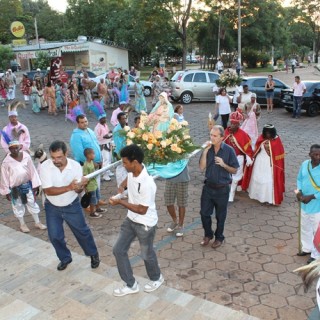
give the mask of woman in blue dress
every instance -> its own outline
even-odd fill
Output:
[[[166,132],[169,128],[170,122],[174,115],[174,111],[172,105],[168,100],[167,95],[165,92],[161,92],[159,96],[159,101],[157,102],[155,106],[152,110],[149,115],[149,121],[153,128],[153,132],[158,131]]]
[[[61,86],[61,82],[59,81],[55,84],[56,100],[56,105],[58,110],[60,110],[62,107],[64,99],[63,99]]]
[[[134,86],[135,94],[135,110],[137,113],[141,113],[141,111],[147,112],[146,101],[144,94],[144,87],[140,82],[140,80],[137,76],[136,81],[136,82]]]

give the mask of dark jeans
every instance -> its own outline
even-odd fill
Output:
[[[47,199],[45,202],[46,219],[49,238],[55,249],[57,255],[61,262],[67,262],[71,260],[71,253],[66,244],[63,224],[64,220],[70,228],[84,252],[88,256],[96,255],[98,252],[92,233],[86,222],[80,203],[79,198],[76,198],[70,205],[62,207],[53,206]]]
[[[160,270],[156,254],[153,247],[153,243],[157,226],[151,227],[147,227],[144,225],[136,223],[128,218],[126,218],[121,226],[119,237],[113,248],[113,253],[116,259],[118,269],[121,279],[126,283],[128,287],[132,287],[135,282],[131,265],[128,256],[128,251],[132,242],[137,237],[140,245],[141,257],[144,261],[145,267],[149,278],[153,281],[159,280],[160,276]]]
[[[202,225],[204,229],[204,236],[212,239],[214,234],[216,240],[223,241],[225,236],[223,234],[224,230],[224,226],[227,214],[227,210],[228,202],[230,187],[228,186],[222,188],[214,189],[210,188],[205,184],[202,191],[201,200],[201,209],[200,213],[202,222]],[[215,210],[215,214],[217,225],[215,233],[213,234],[212,226],[212,222],[211,215],[213,214],[213,210]]]
[[[293,117],[300,117],[301,112],[302,96],[293,96]]]
[[[223,114],[222,116],[221,114],[222,125],[224,129],[226,129],[228,125],[229,115],[230,114]]]

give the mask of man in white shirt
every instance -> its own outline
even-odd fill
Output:
[[[301,111],[301,107],[303,95],[306,91],[306,87],[304,83],[302,82],[301,81],[299,76],[295,76],[295,81],[293,85],[294,92],[293,95],[293,113],[292,118],[296,118],[294,119],[300,118]]]
[[[292,73],[296,72],[295,71],[295,68],[297,64],[297,60],[294,58],[292,58],[290,62],[291,63]]]
[[[87,181],[82,175],[82,169],[79,163],[71,159],[67,158],[67,145],[62,141],[54,141],[49,148],[51,158],[42,163],[40,177],[43,189],[46,196],[45,204],[46,218],[49,238],[55,249],[60,262],[56,269],[60,271],[65,270],[72,261],[71,253],[66,244],[64,231],[63,222],[67,224],[75,236],[85,255],[91,257],[91,268],[98,268],[100,261],[98,251],[91,231],[85,220],[78,196],[82,191]]]
[[[119,204],[128,209],[127,217],[122,224],[119,236],[116,243],[113,248],[113,253],[116,259],[118,269],[121,279],[125,282],[124,286],[114,290],[114,296],[123,296],[139,292],[139,286],[133,275],[133,273],[128,256],[128,251],[135,238],[138,238],[140,244],[141,256],[144,261],[147,273],[151,281],[145,285],[144,292],[151,292],[159,288],[164,281],[158,263],[156,254],[154,250],[153,245],[158,219],[155,202],[156,185],[153,179],[148,173],[145,167],[142,163],[144,155],[141,148],[133,144],[123,148],[120,153],[123,164],[128,173],[127,178],[119,185],[119,192],[122,193],[127,187],[128,193],[128,201],[122,199],[118,197],[111,197],[108,202],[112,205],[117,205]]]
[[[219,74],[221,74],[223,70],[224,66],[223,63],[220,58],[219,58],[216,65],[217,70]]]

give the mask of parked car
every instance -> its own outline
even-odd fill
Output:
[[[151,95],[152,87],[152,82],[148,81],[140,80],[140,82],[144,87],[144,95],[147,97]],[[131,96],[135,94],[134,91],[135,77],[129,75],[129,87],[128,89],[129,93]],[[98,84],[99,83],[101,78],[105,79],[108,73],[109,72],[107,72],[97,76],[90,79],[94,81]],[[92,90],[96,92],[96,88]]]
[[[192,64],[196,64],[200,62],[193,56],[192,57],[188,56],[187,55],[186,62]]]
[[[257,94],[257,102],[261,105],[267,105],[266,98],[265,84],[268,78],[266,77],[244,77],[242,83],[240,84],[244,85],[248,85],[249,89],[249,91]],[[273,78],[273,80],[275,83],[274,95],[274,99],[273,102],[275,106],[283,106],[281,96],[281,90],[288,89],[290,89],[290,87],[279,79]]]
[[[194,100],[207,101],[214,101],[215,97],[213,93],[213,89],[215,82],[219,79],[220,75],[214,72],[201,70],[185,70],[183,71],[179,71],[174,75],[170,81],[170,85],[172,89],[171,98],[176,101],[181,100],[182,103],[187,104],[191,103],[193,99]]]
[[[303,95],[301,109],[306,111],[308,116],[313,117],[319,114],[320,108],[320,81],[302,81],[306,87],[306,93]],[[282,102],[285,108],[289,112],[293,112],[293,89],[281,90],[281,96]]]
[[[12,72],[16,72],[21,70],[21,66],[18,62],[14,61],[10,61],[10,70],[11,68]]]

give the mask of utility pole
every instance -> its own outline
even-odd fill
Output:
[[[41,46],[40,45],[38,33],[37,22],[36,18],[35,17],[34,22],[36,37],[36,41],[39,47],[39,50],[41,50]]]
[[[217,60],[220,56],[220,44],[221,28],[221,21],[222,17],[221,12],[221,5],[220,3],[219,17],[218,32],[218,36],[217,51]]]
[[[241,54],[241,0],[238,0],[238,59],[241,66],[242,59]]]

